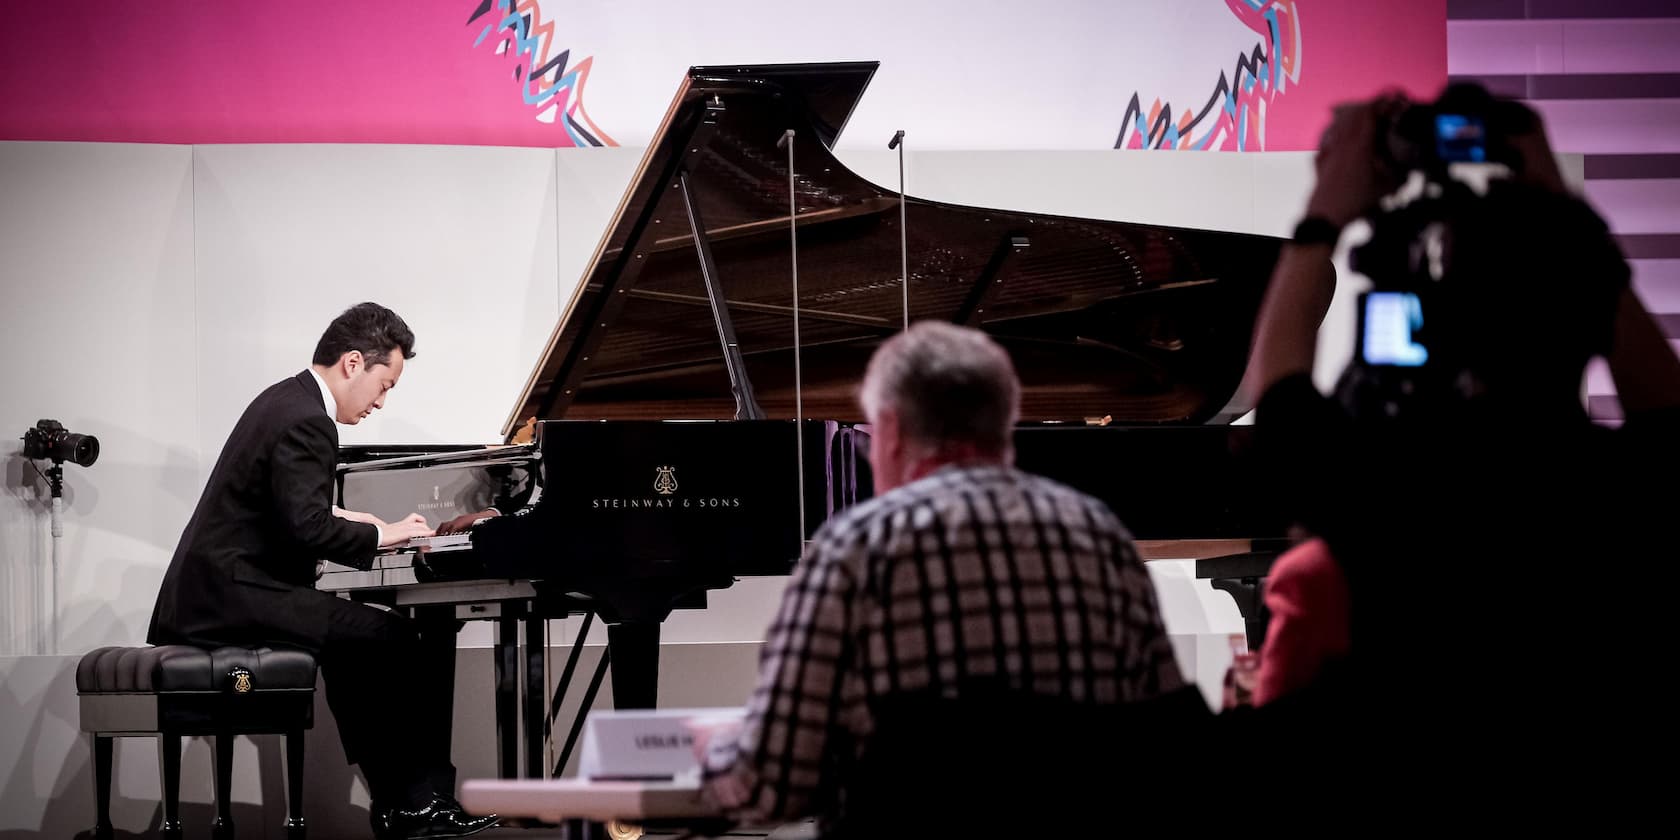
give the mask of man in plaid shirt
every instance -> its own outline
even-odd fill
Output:
[[[986,685],[1083,704],[1111,704],[1153,698],[1184,685],[1160,618],[1154,590],[1127,531],[1103,503],[1064,486],[1014,469],[1011,434],[1018,415],[1020,385],[1007,353],[980,331],[924,320],[884,344],[869,363],[859,399],[871,427],[870,455],[877,496],[824,524],[793,573],[761,656],[760,678],[737,736],[702,736],[707,794],[743,822],[763,823],[815,814],[832,816],[845,780],[834,757],[861,755],[875,725],[870,709],[881,700],[914,694],[961,698],[966,686]]]

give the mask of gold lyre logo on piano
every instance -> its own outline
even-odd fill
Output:
[[[678,484],[674,474],[674,467],[668,466],[657,466],[656,471],[656,477],[652,487],[661,495],[672,495],[678,488]]]
[[[233,680],[232,686],[234,693],[247,693],[251,691],[252,687],[252,683],[250,671],[242,667],[236,667],[229,673]]]

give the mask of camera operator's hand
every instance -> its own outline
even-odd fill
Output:
[[[418,513],[412,513],[398,521],[390,523],[379,523],[381,537],[380,548],[399,545],[417,537],[426,537],[434,535],[434,531],[427,523],[423,516]]]
[[[1287,246],[1280,255],[1258,318],[1249,367],[1242,386],[1248,405],[1254,405],[1271,386],[1287,376],[1312,373],[1318,329],[1335,293],[1336,277],[1329,258],[1330,242]],[[1398,185],[1398,179],[1380,159],[1376,144],[1378,125],[1389,125],[1407,101],[1399,95],[1388,95],[1369,102],[1338,106],[1322,139],[1316,160],[1317,180],[1305,216],[1322,218],[1339,230],[1364,215]]]
[[[1395,176],[1382,165],[1377,154],[1377,127],[1390,121],[1407,103],[1403,96],[1391,94],[1367,102],[1340,105],[1335,109],[1331,123],[1322,136],[1316,160],[1317,181],[1306,211],[1307,215],[1324,218],[1340,228],[1361,217],[1398,186]]]
[[[1532,130],[1507,136],[1507,141],[1520,162],[1520,169],[1513,176],[1518,180],[1528,182],[1559,193],[1564,193],[1568,191],[1547,136],[1542,118],[1528,106],[1517,103],[1511,104],[1528,111],[1532,121]]]

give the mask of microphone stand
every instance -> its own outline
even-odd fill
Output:
[[[51,500],[50,509],[51,548],[49,574],[49,647],[46,653],[55,654],[59,653],[59,585],[60,545],[64,532],[62,519],[64,474],[62,461],[54,460],[51,467],[43,473],[49,484]]]
[[[898,154],[900,209],[902,303],[903,313],[903,328],[908,329],[909,323],[907,242],[905,179],[904,156],[905,150],[904,146],[905,130],[898,130],[888,144],[889,150],[896,149]]]
[[[797,494],[799,511],[799,541],[802,548],[807,538],[806,507],[804,473],[805,466],[803,440],[804,416],[802,402],[802,387],[799,282],[798,278],[796,177],[794,167],[794,129],[787,129],[777,143],[778,148],[786,147],[789,194],[789,220],[790,234],[795,392]]]

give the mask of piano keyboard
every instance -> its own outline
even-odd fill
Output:
[[[457,533],[453,534],[414,538],[405,543],[386,550],[392,553],[412,550],[422,552],[441,552],[465,550],[472,548],[469,533]]]
[[[414,538],[403,544],[380,549],[368,569],[358,569],[331,562],[322,563],[322,573],[318,575],[317,588],[326,591],[342,591],[426,586],[414,567],[420,555],[433,555],[472,550],[470,533],[453,534]]]

